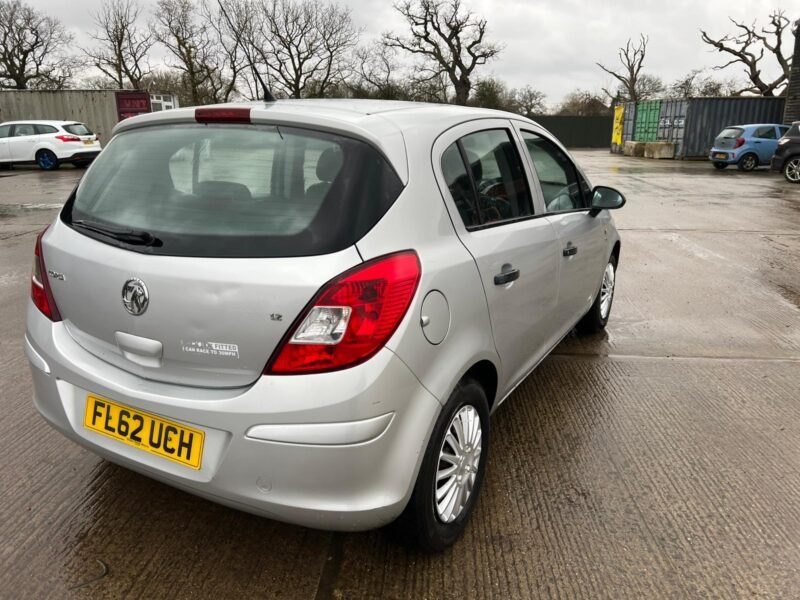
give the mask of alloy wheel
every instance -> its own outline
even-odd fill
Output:
[[[785,169],[785,176],[787,180],[793,183],[800,183],[800,158],[794,158],[787,162]]]
[[[438,518],[445,523],[453,522],[462,512],[466,506],[474,489],[481,457],[482,445],[482,431],[480,417],[476,409],[470,405],[465,405],[458,410],[449,424],[440,450],[434,489],[434,503]]]
[[[601,287],[600,296],[600,311],[602,319],[607,319],[609,314],[613,298],[615,282],[615,274],[614,265],[609,262],[606,267]]]

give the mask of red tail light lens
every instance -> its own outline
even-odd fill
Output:
[[[62,320],[52,294],[47,277],[47,270],[44,261],[41,242],[42,237],[47,230],[47,228],[37,236],[35,248],[35,255],[31,278],[31,297],[36,307],[46,316],[52,321],[57,322]]]
[[[742,147],[740,146],[744,145],[745,141],[744,137],[737,137],[734,145],[734,149],[737,148]]]
[[[73,135],[59,135],[55,136],[55,138],[63,142],[80,142],[81,140],[82,139],[78,137]]]
[[[421,272],[420,264],[416,252],[406,251],[373,260],[343,274],[326,284],[294,323],[265,368],[265,374],[284,374],[315,373],[342,369],[364,362],[380,350],[394,333],[407,312],[418,286]]]

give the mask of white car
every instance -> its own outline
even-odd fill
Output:
[[[101,152],[101,144],[96,135],[84,124],[75,121],[25,120],[0,123],[0,164],[25,163],[36,163],[42,170],[55,170],[63,163],[71,163],[77,167],[85,167]]]

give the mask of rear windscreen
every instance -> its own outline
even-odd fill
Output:
[[[725,129],[720,133],[718,137],[723,138],[729,138],[734,139],[739,137],[743,133],[743,129],[735,127],[730,127]]]
[[[137,129],[116,135],[89,170],[61,215],[65,223],[79,220],[107,226],[147,232],[159,240],[157,244],[128,246],[125,242],[98,237],[102,241],[150,254],[215,257],[275,257],[315,255],[338,251],[352,245],[374,226],[402,191],[402,183],[384,157],[368,143],[342,136],[283,126],[192,124]]]
[[[93,132],[84,125],[79,123],[69,124],[63,126],[64,130],[74,135],[82,136],[89,135],[93,135]]]

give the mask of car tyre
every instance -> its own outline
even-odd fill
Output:
[[[489,439],[489,409],[485,389],[475,380],[467,378],[459,383],[443,408],[434,426],[420,469],[412,496],[399,522],[404,536],[425,552],[439,552],[450,546],[463,534],[478,498],[486,467]],[[463,427],[470,429],[464,436]],[[464,439],[459,440],[459,431]],[[442,494],[438,503],[437,494]],[[459,465],[452,461],[459,460]]]
[[[36,157],[37,164],[42,170],[49,171],[58,169],[60,165],[57,156],[52,151],[44,149],[37,152]]]
[[[744,171],[751,171],[755,169],[758,165],[758,158],[755,154],[751,153],[747,153],[739,159],[737,166],[739,170]]]
[[[577,326],[579,333],[586,334],[591,334],[602,330],[606,327],[610,314],[613,302],[616,282],[617,261],[617,257],[612,254],[604,271],[603,278],[601,285],[594,302],[589,310],[579,322]]]
[[[728,165],[728,163],[720,162],[714,162],[713,165],[716,169],[720,170],[725,169]]]
[[[786,161],[783,167],[783,173],[784,177],[789,183],[800,184],[800,156],[790,158]]]

